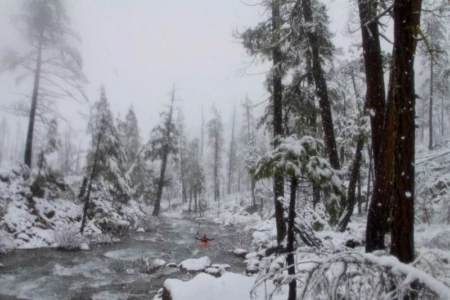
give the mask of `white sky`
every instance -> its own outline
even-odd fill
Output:
[[[245,5],[239,0],[67,0],[68,13],[72,20],[72,28],[81,35],[82,43],[79,48],[83,56],[85,73],[90,82],[85,90],[92,102],[98,100],[100,84],[105,84],[107,95],[115,114],[124,115],[130,105],[134,106],[141,128],[142,138],[147,139],[151,128],[159,121],[159,112],[168,101],[173,82],[177,87],[177,105],[183,109],[188,130],[192,137],[198,134],[201,118],[201,105],[207,118],[213,103],[221,110],[226,129],[230,126],[233,103],[239,104],[247,92],[254,104],[267,98],[263,83],[266,74],[252,75],[242,75],[239,71],[251,61],[240,44],[232,36],[233,30],[245,28],[256,24],[262,20],[263,8]],[[17,32],[10,26],[9,17],[20,9],[21,0],[0,0],[0,48],[18,46]],[[348,45],[349,38],[342,35],[351,5],[349,0],[334,0],[331,5],[330,14],[332,23],[330,29],[337,34],[335,41],[338,47]],[[15,93],[31,93],[31,82],[16,86],[11,73],[0,73],[0,105],[5,105],[18,98]],[[60,105],[61,112],[72,121],[71,126],[80,131],[84,130],[85,124],[78,115],[78,111],[86,112],[88,107],[66,102]],[[248,68],[247,73],[260,73],[268,67],[261,65]],[[247,3],[258,3],[258,0],[247,0]]]

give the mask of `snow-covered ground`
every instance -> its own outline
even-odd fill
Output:
[[[71,178],[65,183],[65,188],[55,188],[51,191],[45,190],[43,198],[32,194],[32,184],[26,169],[20,166],[13,166],[0,169],[0,217],[0,248],[18,248],[22,249],[59,246],[57,237],[72,232],[77,233],[81,226],[83,203],[75,196],[82,178]],[[94,239],[101,238],[106,226],[128,229],[139,229],[134,227],[140,226],[139,222],[151,215],[151,207],[132,200],[125,204],[119,204],[97,197],[93,194],[91,206],[95,207],[91,217],[86,220],[85,235]]]

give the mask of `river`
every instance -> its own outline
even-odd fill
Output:
[[[173,219],[163,218],[160,226],[152,232],[142,233],[134,233],[119,243],[106,245],[91,245],[90,250],[85,251],[69,252],[46,248],[23,250],[17,250],[9,255],[0,259],[0,263],[4,265],[0,270],[0,300],[23,299],[49,300],[56,299],[93,299],[97,300],[132,299],[152,299],[166,278],[177,278],[188,279],[195,275],[180,271],[178,268],[165,268],[154,274],[141,274],[135,261],[142,256],[162,259],[168,262],[179,263],[187,258],[207,256],[211,259],[212,263],[225,263],[231,265],[231,272],[241,272],[245,269],[242,260],[235,257],[226,251],[232,247],[240,247],[236,243],[239,238],[235,228],[229,228],[210,223],[200,223],[200,233],[204,232],[215,238],[211,245],[206,247],[198,246],[194,238],[199,228],[199,222],[183,219]]]

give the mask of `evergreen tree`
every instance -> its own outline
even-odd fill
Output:
[[[91,174],[93,169],[94,163],[97,156],[96,169],[94,176],[96,179],[96,185],[98,189],[102,189],[111,195],[113,199],[122,202],[127,202],[130,198],[131,193],[129,185],[129,180],[125,172],[126,155],[117,129],[114,123],[113,117],[106,96],[104,88],[102,86],[101,91],[100,99],[94,103],[88,125],[88,130],[91,135],[91,146],[87,158],[87,174]]]
[[[41,174],[42,169],[46,169],[49,168],[49,164],[47,157],[51,154],[57,151],[61,146],[61,140],[58,131],[58,124],[56,119],[52,119],[48,125],[46,137],[43,145],[40,151],[39,151],[37,163],[38,169],[38,175],[42,175]]]
[[[212,152],[213,172],[213,182],[214,200],[219,202],[220,194],[220,174],[222,166],[222,146],[224,141],[223,136],[223,125],[221,115],[213,104],[212,111],[212,118],[207,124],[208,135],[209,143],[212,148]]]
[[[152,130],[152,135],[150,143],[151,147],[151,154],[153,158],[161,160],[160,173],[158,181],[156,196],[154,204],[153,216],[158,216],[159,214],[161,200],[164,187],[166,183],[165,179],[168,160],[170,155],[176,155],[178,152],[178,131],[172,119],[173,115],[175,96],[175,86],[172,91],[171,101],[167,112],[161,112],[162,123]]]
[[[20,113],[28,112],[29,118],[24,161],[27,166],[31,167],[34,129],[37,113],[42,117],[53,114],[52,108],[55,100],[63,98],[76,98],[76,92],[80,92],[84,98],[81,87],[86,80],[82,72],[82,56],[71,42],[80,38],[69,28],[69,20],[62,0],[25,0],[22,13],[14,18],[14,23],[23,36],[29,48],[21,54],[11,51],[6,52],[3,58],[4,65],[10,70],[20,69],[22,72],[16,80],[20,82],[29,77],[33,76],[34,80],[30,106],[26,105],[24,110],[19,106]]]

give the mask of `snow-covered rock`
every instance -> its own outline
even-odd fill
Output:
[[[245,258],[245,257],[248,253],[248,251],[244,249],[236,248],[238,249],[235,249],[231,251],[234,255],[238,257]]]
[[[167,279],[164,283],[164,289],[160,295],[163,300],[169,299],[176,300],[190,300],[194,299],[199,300],[231,300],[246,300],[250,299],[250,293],[255,283],[255,277],[248,277],[243,275],[231,273],[225,273],[219,278],[203,273],[200,273],[191,280],[186,282],[176,279]],[[251,299],[264,299],[264,284],[255,289],[254,294],[255,298]],[[286,299],[285,289],[274,295],[273,300],[277,300]],[[268,288],[273,288],[272,284],[268,282]]]
[[[197,259],[193,258],[184,260],[184,261],[179,264],[180,269],[187,271],[202,271],[206,269],[207,267],[211,266],[211,260],[206,256]]]
[[[139,233],[143,233],[146,231],[141,227],[137,229],[136,232]]]

